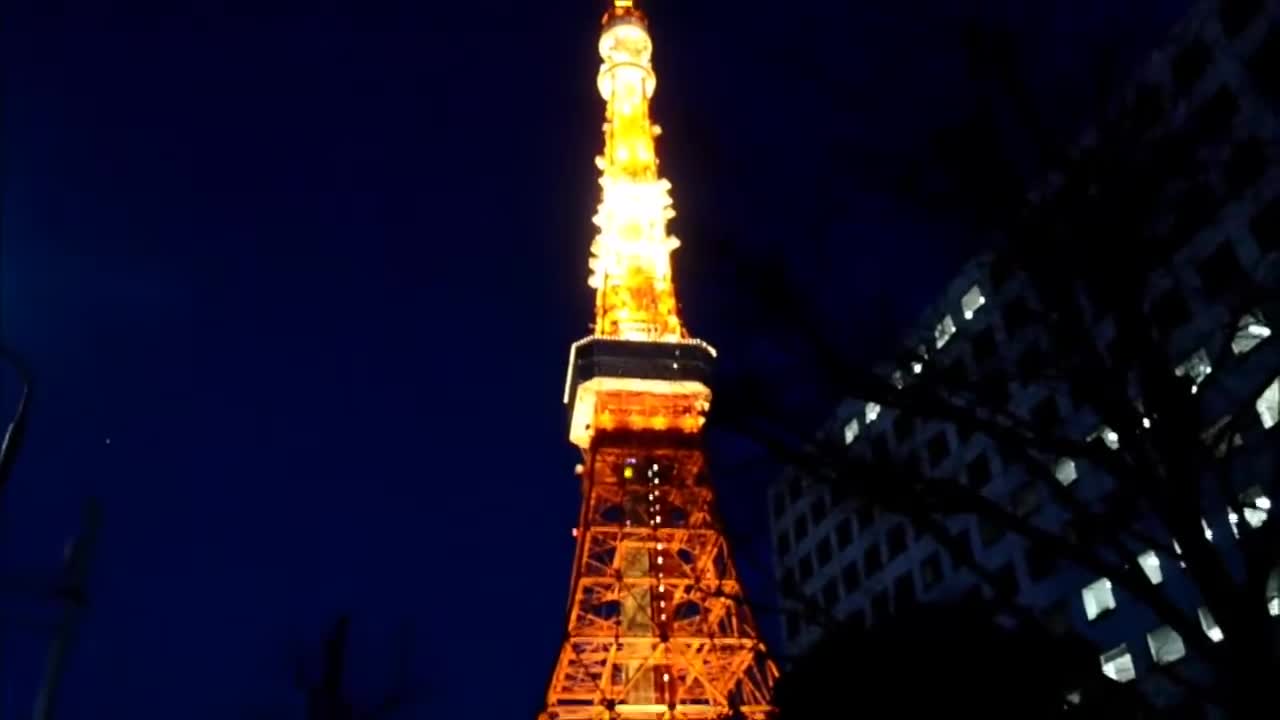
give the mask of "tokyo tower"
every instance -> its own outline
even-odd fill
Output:
[[[599,230],[591,246],[589,285],[596,291],[594,332],[571,347],[564,399],[570,410],[570,439],[585,455],[578,469],[583,494],[567,617],[567,631],[547,693],[544,720],[667,720],[772,717],[771,694],[777,670],[764,651],[717,520],[700,433],[711,398],[707,382],[715,352],[707,343],[691,338],[679,319],[669,256],[679,243],[666,230],[673,213],[669,182],[659,176],[654,144],[660,128],[650,122],[649,105],[657,80],[651,65],[652,45],[645,16],[628,0],[615,0],[605,16],[598,46],[602,61],[596,84],[606,104],[603,153],[597,157],[602,195],[594,221]]]

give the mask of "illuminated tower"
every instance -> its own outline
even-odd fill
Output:
[[[553,720],[674,720],[688,718],[768,718],[776,667],[766,657],[717,522],[701,442],[701,429],[711,397],[706,383],[715,352],[707,343],[689,337],[678,316],[669,255],[679,243],[666,232],[671,211],[670,184],[660,177],[653,143],[660,129],[649,120],[649,103],[657,80],[651,66],[652,45],[644,16],[627,0],[615,0],[604,19],[598,48],[603,61],[596,83],[606,103],[604,153],[597,158],[603,195],[594,221],[599,231],[591,246],[590,284],[596,291],[594,333],[572,345],[564,397],[571,410],[570,440],[585,453],[579,472],[583,494],[565,638],[550,685],[544,717]]]

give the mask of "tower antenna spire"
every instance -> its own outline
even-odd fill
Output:
[[[601,59],[596,86],[605,103],[604,148],[595,161],[600,172],[601,198],[593,221],[598,230],[591,247],[589,285],[596,290],[595,329],[596,336],[635,340],[672,340],[686,337],[678,313],[669,254],[680,244],[667,230],[667,221],[674,216],[669,182],[659,174],[655,140],[661,129],[650,121],[650,102],[658,81],[652,65],[653,46],[644,15],[628,1],[613,0],[613,8],[604,15],[598,48]]]

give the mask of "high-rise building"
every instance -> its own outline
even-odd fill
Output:
[[[1200,4],[1153,57],[1114,108],[1075,148],[1068,163],[1031,194],[1029,213],[1040,214],[1040,226],[1053,226],[1059,194],[1092,183],[1098,157],[1123,158],[1108,166],[1196,161],[1197,173],[1167,176],[1159,185],[1147,237],[1133,237],[1133,247],[1116,247],[1116,253],[1151,252],[1150,271],[1130,280],[1144,287],[1144,312],[1163,343],[1169,373],[1186,379],[1207,429],[1233,416],[1239,428],[1229,439],[1231,505],[1205,503],[1204,532],[1228,561],[1252,531],[1267,523],[1280,459],[1280,343],[1272,337],[1277,323],[1275,297],[1249,305],[1240,288],[1280,286],[1280,7],[1262,0],[1212,1]],[[832,498],[828,486],[806,482],[803,470],[789,469],[769,494],[776,569],[782,582],[835,614],[856,623],[875,624],[917,603],[983,592],[980,580],[908,519]],[[1176,697],[1155,666],[1179,663],[1194,672],[1194,658],[1180,636],[1140,603],[1098,578],[968,514],[947,518],[947,530],[1007,590],[1054,628],[1074,630],[1099,648],[1099,673],[1119,683],[1136,682],[1150,697]],[[957,275],[904,345],[883,373],[900,387],[931,376],[973,378],[1043,362],[1054,347],[1043,324],[1035,321],[1036,288],[1003,263],[998,251],[973,260]],[[917,464],[926,475],[963,482],[1022,517],[1064,533],[1070,515],[1044,486],[987,438],[942,421],[913,417],[873,403],[850,398],[837,409],[814,442],[855,454],[876,450]],[[1048,419],[1066,432],[1115,448],[1127,442],[1083,402],[1051,384],[1008,382],[1001,404],[1020,417]],[[1131,561],[1188,613],[1198,616],[1203,634],[1216,643],[1223,633],[1182,571],[1180,557],[1134,546]],[[1099,468],[1066,456],[1056,460],[1055,480],[1086,503],[1104,499],[1114,482]],[[804,652],[822,635],[798,608],[783,619],[788,654]],[[1093,340],[1101,349],[1110,346],[1117,331],[1101,309]],[[1271,616],[1280,616],[1280,575],[1273,571],[1265,600]]]
[[[656,84],[647,19],[629,0],[616,0],[605,15],[598,46],[602,62],[596,84],[606,104],[603,153],[597,158],[602,196],[594,221],[599,230],[591,246],[589,285],[596,291],[594,332],[571,346],[564,400],[570,411],[570,440],[584,452],[578,471],[583,495],[570,593],[567,631],[547,693],[544,717],[553,720],[665,720],[769,717],[776,668],[766,655],[718,523],[700,436],[711,397],[706,378],[716,353],[708,344],[691,337],[678,316],[669,255],[679,244],[666,230],[672,212],[668,181],[659,174],[649,103]]]

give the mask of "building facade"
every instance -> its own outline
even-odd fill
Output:
[[[1205,536],[1229,556],[1242,535],[1267,523],[1280,457],[1280,344],[1271,336],[1280,318],[1274,294],[1242,306],[1239,287],[1280,288],[1280,6],[1265,0],[1202,3],[1181,23],[1097,129],[1085,134],[1063,169],[1030,194],[1030,213],[1054,213],[1054,200],[1098,155],[1123,156],[1130,163],[1168,160],[1165,139],[1175,132],[1202,171],[1162,182],[1145,249],[1160,259],[1134,281],[1145,284],[1144,311],[1164,342],[1169,372],[1187,381],[1207,430],[1233,417],[1237,430],[1228,437],[1233,489],[1244,512],[1208,505],[1202,522]],[[807,482],[803,471],[791,468],[773,486],[769,497],[776,571],[784,589],[784,636],[789,654],[804,653],[822,632],[795,603],[798,594],[845,620],[873,625],[914,604],[973,593],[985,583],[906,519],[854,502],[838,503],[825,485]],[[1017,537],[969,515],[947,517],[947,532],[972,549],[972,558],[1052,629],[1076,631],[1099,648],[1099,672],[1119,683],[1135,682],[1157,699],[1176,695],[1153,665],[1196,663],[1179,635],[1105,579],[1057,561]],[[1036,289],[994,253],[974,259],[954,278],[885,373],[899,388],[933,372],[975,378],[991,370],[1043,363],[1054,347],[1051,329],[1035,321]],[[816,444],[857,455],[881,451],[917,464],[923,474],[966,484],[1038,525],[1062,530],[1070,515],[992,441],[946,422],[921,420],[871,402],[850,399],[842,403],[818,434]],[[1018,417],[1048,416],[1068,433],[1115,448],[1125,441],[1088,407],[1048,385],[1009,382],[1002,403]],[[1215,642],[1223,635],[1174,558],[1134,546],[1132,561],[1181,606],[1197,610],[1203,632]],[[1106,498],[1114,482],[1097,468],[1064,456],[1052,468],[1057,481],[1086,503]],[[1101,312],[1092,339],[1104,349],[1114,340],[1115,324]],[[1139,130],[1144,142],[1124,146],[1108,131],[1120,124]],[[1267,601],[1271,616],[1280,616],[1280,573],[1273,573]]]

